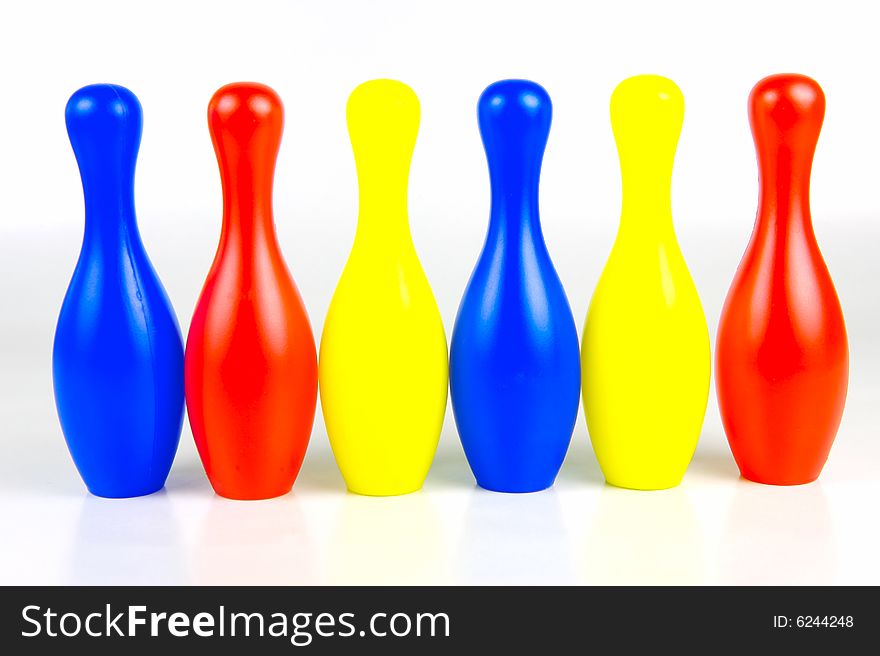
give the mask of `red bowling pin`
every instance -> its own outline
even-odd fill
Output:
[[[208,107],[209,127],[220,170],[223,194],[223,219],[219,247],[195,310],[188,337],[185,360],[186,401],[193,435],[210,482],[220,496],[238,499],[261,499],[283,495],[291,489],[306,451],[315,412],[317,389],[317,361],[315,344],[304,305],[283,258],[275,233],[272,206],[273,176],[283,128],[283,108],[279,97],[271,88],[259,84],[242,83],[226,85],[215,93]]]
[[[848,380],[848,350],[845,326],[839,301],[813,232],[809,204],[809,188],[812,162],[825,111],[825,96],[816,81],[801,75],[775,75],[758,82],[750,95],[750,120],[757,153],[760,178],[759,206],[752,237],[728,294],[719,325],[716,356],[716,385],[724,427],[733,453],[743,477],[757,482],[780,485],[802,484],[815,480],[822,470],[838,428],[844,407]]]

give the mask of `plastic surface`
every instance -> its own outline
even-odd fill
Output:
[[[440,313],[412,241],[408,223],[407,192],[410,163],[418,129],[420,112],[418,98],[408,86],[392,80],[373,80],[357,87],[348,99],[347,119],[359,180],[359,214],[354,244],[332,299],[324,327],[320,351],[320,387],[323,413],[333,452],[349,490],[364,495],[396,495],[418,490],[424,482],[437,446],[446,408],[448,373],[447,346]]]
[[[824,117],[825,97],[816,81],[801,75],[775,75],[760,81],[751,92],[749,110],[760,175],[760,198],[753,234],[726,299],[718,331],[716,353],[716,387],[724,428],[742,476],[757,482],[782,485],[807,483],[818,477],[827,458],[844,410],[848,378],[848,347],[844,321],[839,301],[814,235],[809,204],[809,189],[812,160]]]
[[[530,81],[509,80],[495,83],[484,91],[478,105],[479,124],[489,165],[492,198],[491,215],[485,244],[464,294],[453,331],[450,362],[451,397],[457,426],[468,461],[480,487],[503,492],[533,492],[552,485],[565,457],[576,419],[580,397],[580,365],[578,336],[571,309],[544,242],[538,210],[538,192],[541,163],[551,124],[552,104],[544,88]]]
[[[709,390],[711,357],[707,324],[699,297],[674,234],[671,206],[671,181],[674,156],[683,121],[684,101],[680,90],[671,80],[647,74],[623,80],[611,97],[611,120],[620,160],[623,196],[619,232],[592,299],[585,324],[582,345],[583,393],[588,430],[600,465],[608,483],[633,489],[663,489],[679,484],[696,448],[705,413]]]
[[[130,497],[152,493],[163,487],[177,449],[183,418],[183,349],[179,328],[170,302],[148,258],[137,227],[134,203],[134,174],[142,127],[142,109],[135,95],[121,86],[102,84],[82,88],[71,97],[66,108],[67,129],[80,170],[85,200],[85,230],[81,253],[63,303],[55,335],[53,358],[54,390],[59,417],[70,452],[87,487],[95,495],[107,497]]]
[[[208,106],[208,122],[220,170],[223,192],[223,222],[218,250],[194,312],[187,343],[186,362],[186,399],[193,435],[211,484],[218,495],[238,499],[263,499],[288,493],[297,477],[309,440],[317,400],[317,358],[314,340],[305,307],[284,260],[276,238],[272,207],[274,170],[283,128],[283,106],[275,91],[263,85],[250,83],[229,84],[216,92]]]

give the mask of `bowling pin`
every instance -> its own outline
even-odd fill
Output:
[[[809,190],[812,162],[825,111],[825,96],[816,81],[801,75],[775,75],[758,82],[749,98],[749,115],[757,154],[760,182],[758,210],[751,239],[726,298],[719,325],[716,354],[716,387],[723,423],[734,457],[744,477],[757,482],[781,485],[809,483],[819,476],[834,440],[844,408],[848,379],[848,351],[846,330],[840,304],[814,234],[809,203]]]
[[[413,244],[408,221],[407,192],[410,163],[418,129],[420,110],[416,94],[407,86],[394,80],[374,80],[360,85],[352,92],[347,105],[347,122],[355,158],[359,185],[359,212],[354,243],[330,305],[321,340],[319,374],[322,408],[332,450],[350,492],[379,496],[405,494],[421,488],[437,446],[445,412],[448,377],[447,345],[439,310]]]
[[[591,301],[584,329],[582,348],[583,393],[586,419],[597,458],[608,484],[632,489],[661,489],[676,486],[681,480],[697,445],[707,404],[711,358],[707,325],[699,297],[674,234],[671,206],[671,181],[674,156],[683,121],[684,103],[681,91],[670,79],[645,74],[622,81],[611,97],[611,122],[619,154],[622,182],[622,205],[618,235]]]
[[[196,307],[189,332],[186,353],[186,400],[193,435],[209,479],[217,495],[237,499],[261,499],[281,496],[291,490],[305,454],[313,422],[317,395],[317,355],[305,306],[286,265],[275,232],[272,205],[274,171],[283,128],[283,107],[279,97],[270,87],[253,83],[236,83],[219,88],[208,105],[208,123],[219,166],[223,193],[223,218],[219,246]]]
[[[566,455],[577,414],[580,397],[580,361],[577,331],[566,295],[551,261],[542,233],[538,208],[538,189],[542,159],[551,124],[552,104],[544,88],[530,81],[509,80],[495,83],[485,90],[478,103],[479,125],[489,165],[492,200],[489,227],[485,245],[464,294],[453,331],[450,362],[450,385],[454,415],[467,458],[480,487],[503,492],[531,492],[551,487]]]
[[[80,169],[85,203],[85,229],[81,252],[61,309],[54,340],[53,375],[57,411],[71,455],[89,491],[103,497],[132,497],[152,493],[163,487],[176,452],[183,419],[183,346],[177,321],[168,298],[150,262],[139,233],[134,206],[134,174],[142,130],[142,109],[134,93],[120,86],[103,84],[84,87],[72,95],[66,109],[67,130]]]

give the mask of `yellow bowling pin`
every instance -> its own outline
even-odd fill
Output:
[[[611,97],[611,122],[619,154],[623,192],[620,224],[615,243],[593,296],[585,324],[582,345],[583,398],[590,438],[608,484],[635,489],[664,489],[679,484],[696,448],[706,409],[710,376],[710,348],[707,324],[697,292],[676,239],[672,223],[671,182],[674,156],[683,121],[684,101],[681,91],[670,79],[645,74],[622,81]]]
[[[352,92],[347,105],[347,121],[355,158],[359,184],[359,215],[354,244],[330,305],[320,345],[319,379],[323,414],[335,457],[350,492],[379,496],[405,494],[420,489],[429,470],[438,442],[445,412],[448,381],[447,343],[438,307],[415,250],[408,223],[407,192],[410,163],[419,125],[420,109],[416,94],[405,84],[390,80],[375,80],[362,84]]]

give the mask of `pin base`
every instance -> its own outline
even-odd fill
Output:
[[[657,491],[671,489],[677,487],[683,479],[683,475],[675,478],[665,478],[646,480],[610,478],[606,477],[606,483],[611,486],[624,489],[640,491]]]
[[[414,487],[410,486],[392,487],[387,488],[379,487],[365,487],[347,486],[348,492],[355,495],[373,497],[386,497],[401,496],[417,492],[421,490],[423,482]]]
[[[754,483],[764,485],[780,487],[790,487],[794,486],[807,485],[814,482],[818,479],[819,474],[800,477],[796,476],[773,476],[775,475],[765,476],[759,475],[753,472],[741,472],[742,479]]]
[[[144,486],[135,487],[128,489],[121,489],[103,488],[87,485],[88,491],[93,495],[100,498],[109,499],[124,499],[141,497],[151,495],[164,489],[164,481],[157,485],[155,484]]]
[[[544,482],[529,484],[493,483],[489,481],[477,480],[477,485],[481,488],[488,491],[496,493],[515,494],[525,494],[541,492],[552,487],[555,481],[555,479],[548,483]]]
[[[225,499],[236,501],[254,501],[267,500],[281,497],[289,494],[292,489],[292,485],[281,488],[262,490],[233,491],[229,490],[219,489],[214,485],[214,490],[217,495]]]

